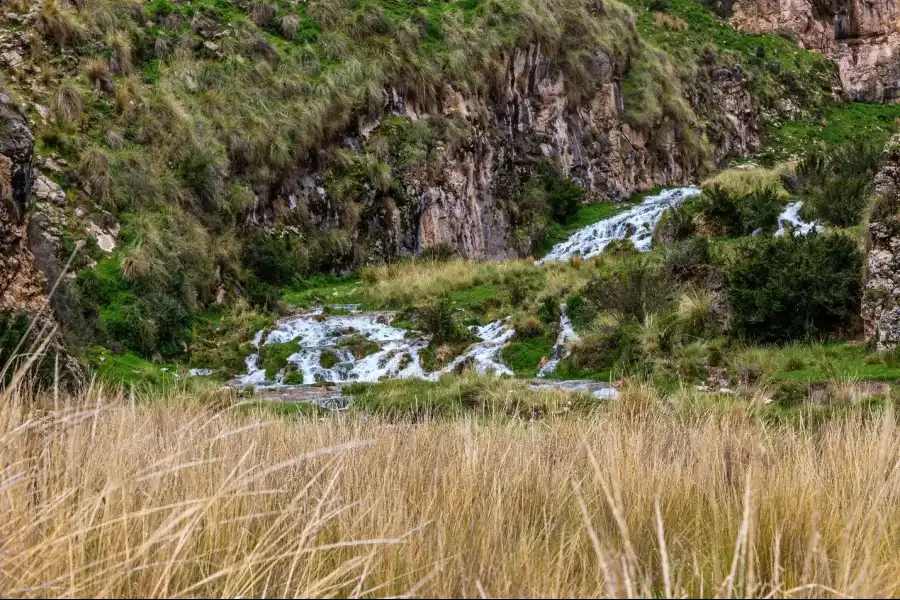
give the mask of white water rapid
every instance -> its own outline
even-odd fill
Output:
[[[648,196],[639,204],[623,212],[577,231],[565,241],[558,244],[539,262],[564,261],[576,256],[586,259],[599,255],[613,241],[626,238],[630,239],[638,251],[649,251],[651,246],[653,231],[663,212],[667,209],[679,205],[687,198],[701,193],[700,188],[690,187],[666,189],[655,195]]]
[[[803,201],[799,201],[788,204],[778,218],[778,223],[779,227],[775,234],[776,237],[780,237],[786,234],[785,222],[792,226],[792,235],[806,235],[814,231],[820,233],[824,231],[824,227],[820,224],[816,222],[808,222],[803,220],[799,215],[803,205]]]
[[[554,345],[551,359],[540,368],[537,374],[537,378],[544,378],[555,372],[559,363],[567,354],[567,348],[570,343],[578,340],[579,336],[575,331],[567,314],[567,305],[563,303],[560,305],[561,311],[558,336]]]
[[[440,374],[450,372],[465,362],[481,374],[513,375],[512,371],[500,362],[500,353],[513,337],[514,331],[505,319],[483,326],[472,326],[471,330],[479,340],[439,372],[427,372],[423,369],[420,352],[428,346],[428,340],[413,335],[407,330],[390,325],[392,313],[351,311],[349,315],[325,316],[321,308],[298,315],[282,319],[267,334],[261,330],[254,338],[253,344],[256,348],[275,343],[297,342],[297,351],[286,359],[302,376],[303,384],[326,382],[340,383],[351,382],[374,382],[382,379],[407,378],[437,379]],[[279,386],[284,384],[284,371],[280,372],[271,380],[267,379],[265,370],[259,365],[259,350],[246,358],[247,373],[236,378],[240,385]],[[350,347],[361,338],[378,346],[377,350],[359,359]],[[328,358],[336,364],[330,365],[328,360],[323,366],[323,358]]]

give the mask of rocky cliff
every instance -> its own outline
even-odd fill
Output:
[[[432,246],[450,246],[462,256],[477,259],[511,257],[524,251],[521,242],[515,239],[516,211],[513,199],[522,196],[522,185],[542,165],[550,165],[560,178],[570,178],[586,188],[588,201],[622,200],[639,191],[691,182],[702,169],[751,153],[759,146],[760,112],[749,91],[748,79],[739,65],[710,67],[698,73],[694,88],[678,90],[684,113],[663,115],[653,123],[640,126],[630,122],[622,86],[633,56],[612,56],[598,49],[585,61],[598,82],[586,97],[576,100],[578,82],[567,80],[559,65],[536,45],[516,50],[503,58],[503,83],[496,98],[467,97],[446,89],[441,112],[429,114],[416,109],[414,105],[392,95],[382,117],[350,133],[343,143],[352,151],[369,151],[387,119],[425,120],[439,115],[458,119],[465,133],[463,143],[450,144],[439,140],[428,164],[411,167],[391,160],[392,171],[402,190],[394,203],[401,208],[386,219],[384,214],[370,215],[372,245],[391,246],[398,254],[417,253]],[[329,205],[324,173],[314,173],[293,194],[308,207]]]
[[[28,247],[27,224],[27,205],[30,198],[33,180],[32,156],[34,139],[26,121],[14,106],[7,95],[0,92],[0,309],[23,309],[32,314],[38,313],[46,306],[45,283],[43,276],[34,268],[34,258]]]
[[[881,351],[893,350],[900,342],[900,137],[895,137],[886,145],[884,164],[876,176],[874,184],[875,196],[868,226],[866,270],[862,308],[862,315],[866,342]]]
[[[777,33],[794,36],[803,47],[821,52],[832,59],[838,64],[844,89],[852,99],[879,102],[895,102],[900,100],[900,61],[897,56],[900,45],[900,5],[896,0],[734,0],[730,20],[735,27],[751,33]]]

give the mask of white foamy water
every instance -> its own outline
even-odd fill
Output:
[[[612,217],[600,221],[576,232],[567,240],[556,245],[539,263],[568,260],[576,255],[586,259],[600,254],[614,240],[629,238],[639,251],[650,251],[653,231],[665,209],[680,205],[686,198],[700,194],[701,190],[694,187],[683,187],[664,190],[658,194],[646,197],[642,203]]]
[[[560,318],[559,331],[553,350],[553,354],[550,360],[541,367],[537,374],[537,377],[544,378],[556,371],[559,363],[567,354],[567,348],[570,343],[578,340],[579,336],[575,331],[567,314],[567,306],[564,302],[560,304],[561,314]]]
[[[469,329],[480,339],[439,372],[426,372],[421,363],[421,351],[427,347],[428,341],[421,337],[412,336],[407,330],[390,325],[393,314],[381,312],[355,312],[348,315],[327,316],[320,309],[297,316],[281,319],[269,333],[258,332],[252,342],[256,348],[275,343],[297,342],[297,351],[286,359],[302,376],[303,384],[322,382],[374,382],[382,379],[407,378],[437,379],[441,373],[451,372],[464,364],[481,374],[514,375],[500,360],[500,353],[516,333],[506,319],[483,326],[475,326]],[[271,380],[267,379],[265,371],[259,364],[259,351],[246,357],[247,372],[236,379],[240,385],[279,386],[284,384],[284,371],[280,372]],[[379,350],[358,359],[348,345],[360,337],[376,344]],[[327,354],[336,362],[331,366],[323,366],[322,361]]]
[[[806,235],[814,231],[820,233],[824,231],[824,227],[820,223],[804,221],[800,215],[803,204],[802,200],[788,204],[778,218],[778,223],[779,227],[775,234],[776,238],[785,235],[786,232],[785,223],[792,225],[792,235]]]
[[[515,333],[514,329],[508,325],[508,318],[480,327],[470,328],[481,341],[473,345],[465,353],[455,358],[442,372],[452,372],[460,365],[468,361],[479,374],[515,375],[510,369],[500,362],[500,354],[505,346],[510,342]]]

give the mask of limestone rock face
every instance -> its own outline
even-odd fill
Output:
[[[900,98],[900,3],[895,0],[733,0],[731,22],[737,28],[753,33],[775,33],[781,31],[792,32],[803,47],[820,52],[831,58],[838,64],[843,87],[852,99],[879,102],[897,102]]]
[[[8,96],[0,92],[0,309],[23,309],[30,313],[39,312],[46,304],[43,276],[33,267],[33,259],[27,245],[26,204],[30,195],[33,181],[32,156],[34,140],[24,118],[12,104]]]
[[[415,205],[394,222],[394,238],[404,254],[443,244],[456,250],[459,255],[473,259],[506,258],[519,254],[507,203],[518,194],[513,183],[528,178],[542,162],[554,165],[557,171],[586,187],[589,201],[621,200],[641,190],[690,183],[700,168],[702,159],[677,137],[676,126],[666,121],[640,131],[627,123],[620,82],[627,66],[625,57],[610,57],[598,49],[589,67],[601,75],[601,82],[586,99],[572,100],[575,93],[554,61],[543,54],[538,44],[515,51],[506,57],[500,96],[489,103],[480,98],[468,98],[449,89],[442,113],[465,117],[475,134],[464,147],[446,147],[428,175],[419,170],[395,172],[409,198],[415,198]],[[759,118],[739,65],[732,69],[720,68],[704,75],[708,80],[699,84],[704,98],[689,98],[696,111],[717,128],[708,132],[717,164],[753,152],[759,145]],[[386,113],[416,119],[424,117],[395,96]],[[377,122],[359,125],[361,139],[377,128]]]
[[[875,177],[875,191],[878,202],[869,222],[868,229],[869,238],[862,308],[862,315],[866,340],[880,351],[892,350],[900,343],[900,137],[894,137],[886,147],[885,164]]]

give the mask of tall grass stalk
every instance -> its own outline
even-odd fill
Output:
[[[900,437],[893,412],[858,413],[815,426],[766,426],[746,410],[688,412],[675,410],[646,385],[625,386],[622,399],[589,418],[557,417],[536,421],[463,418],[402,422],[357,416],[286,419],[239,405],[231,394],[218,392],[130,398],[96,385],[57,402],[17,386],[0,407],[0,588],[4,596],[467,596],[882,596],[900,593],[900,470]]]

